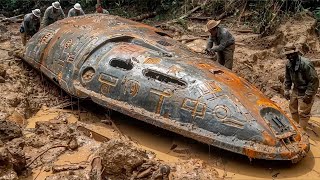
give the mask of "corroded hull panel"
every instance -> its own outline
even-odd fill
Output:
[[[101,15],[89,15],[78,17],[68,18],[57,22],[41,30],[27,43],[24,59],[34,67],[56,82],[67,92],[80,98],[90,98],[96,103],[123,113],[143,121],[214,146],[245,155],[252,158],[299,161],[309,150],[309,142],[306,134],[302,132],[284,112],[257,89],[227,69],[194,53],[183,45],[175,41],[163,32],[155,28],[115,16]]]

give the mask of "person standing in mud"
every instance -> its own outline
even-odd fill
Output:
[[[44,16],[42,22],[42,28],[47,26],[61,19],[65,18],[65,15],[61,7],[59,2],[57,1],[52,3],[52,6],[49,6],[46,10],[44,14]]]
[[[306,58],[299,55],[299,52],[293,44],[285,45],[285,50],[284,54],[285,54],[288,60],[286,65],[285,78],[285,91],[284,95],[287,100],[290,100],[289,108],[293,119],[305,130],[306,130],[310,116],[311,109],[319,86],[319,79],[316,71],[312,63]],[[293,84],[293,88],[291,94],[290,93]]]
[[[22,43],[25,47],[27,41],[36,33],[37,33],[40,27],[40,19],[41,13],[40,9],[36,9],[31,11],[33,12],[25,15],[22,23],[20,29]]]
[[[220,22],[221,21],[209,20],[206,26],[206,31],[211,33],[210,34],[205,51],[205,53],[214,56],[216,52],[217,56],[217,59],[220,64],[231,70],[232,70],[233,62],[233,58],[235,47],[235,40],[231,33],[225,28],[219,26]]]
[[[84,11],[82,9],[80,4],[78,3],[76,3],[73,8],[69,10],[68,15],[68,17],[72,17],[77,16],[85,15]]]

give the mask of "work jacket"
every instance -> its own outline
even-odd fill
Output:
[[[222,51],[226,48],[235,43],[235,40],[231,33],[225,28],[221,27],[218,27],[217,35],[215,37],[213,36],[209,36],[207,44],[207,49],[211,48],[213,51],[217,52]],[[215,46],[212,45],[215,44]]]
[[[82,9],[78,11],[74,8],[70,9],[68,13],[68,17],[78,16],[85,15],[84,11]]]
[[[23,27],[23,32],[30,36],[32,36],[36,33],[37,33],[40,27],[40,18],[35,17],[32,13],[31,13],[24,15],[24,19],[21,25],[22,29]]]
[[[54,14],[53,9],[54,7],[53,6],[49,6],[46,10],[44,14],[44,16],[42,22],[42,26],[44,27],[49,25],[61,19],[65,18],[65,15],[62,9],[57,9],[57,10]]]
[[[307,95],[312,96],[316,94],[319,86],[319,79],[316,71],[313,65],[308,59],[301,56],[299,56],[298,60],[297,60],[295,65],[293,65],[289,60],[287,64],[286,63],[285,82],[285,88],[286,90],[290,90],[293,84],[293,90],[297,92],[299,96]]]
[[[102,14],[110,14],[106,9],[102,9]],[[95,13],[99,13],[97,10]]]

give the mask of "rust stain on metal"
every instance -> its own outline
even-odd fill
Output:
[[[244,154],[250,158],[254,158],[257,157],[257,153],[256,150],[250,149],[248,149],[244,148]]]
[[[272,146],[275,146],[277,142],[276,139],[272,138],[269,133],[268,134],[265,130],[264,132],[263,130],[262,135],[265,140],[265,144]]]
[[[144,62],[144,64],[159,64],[161,60],[162,59],[156,58],[147,58]]]
[[[143,121],[214,146],[218,147],[253,158],[276,160],[289,160],[296,162],[302,159],[309,150],[310,145],[307,136],[280,108],[267,98],[256,88],[229,70],[215,63],[196,54],[158,29],[120,17],[108,15],[88,15],[78,17],[66,18],[42,29],[30,39],[26,47],[24,59],[35,68],[41,71],[52,80],[58,80],[58,85],[69,93],[80,98],[90,98],[96,103],[128,115]]]

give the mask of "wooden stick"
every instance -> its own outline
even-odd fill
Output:
[[[176,32],[181,33],[184,31],[174,26],[171,26],[167,24],[162,24],[158,26],[155,27],[160,27],[161,29],[168,30]]]
[[[24,19],[20,19],[24,17],[24,14],[22,14],[8,18],[5,18],[0,21],[1,22],[12,22],[13,23],[18,22],[22,22],[23,20]]]
[[[269,22],[267,26],[266,26],[264,30],[261,34],[264,35],[265,35],[265,34],[267,31],[271,26],[273,22],[277,16],[280,11],[282,6],[283,6],[286,1],[283,1],[283,2],[275,13],[273,13],[273,17]]]
[[[56,173],[69,170],[74,170],[85,169],[86,167],[86,165],[83,165],[80,164],[76,165],[59,165],[52,167],[52,172],[55,173]]]
[[[36,159],[37,161],[37,159],[48,151],[55,148],[63,147],[68,148],[68,146],[66,145],[55,145],[57,146],[53,146],[45,150],[34,158],[30,163],[26,165],[26,168],[30,166]]]
[[[238,19],[238,23],[237,21],[238,24],[238,26],[241,20],[241,18],[246,8],[247,4],[247,2],[249,1],[245,0],[245,3],[241,12]]]
[[[166,23],[174,23],[179,21],[189,16],[194,12],[200,8],[202,7],[200,6],[198,6],[189,11],[188,12],[177,19],[172,20]]]
[[[184,38],[180,39],[176,39],[176,41],[187,41],[188,42],[199,39],[206,39],[209,37],[205,35],[202,36],[198,37]],[[236,42],[235,41],[235,45],[244,46],[246,45],[244,43]]]
[[[232,1],[226,6],[225,11],[216,18],[218,20],[220,20],[226,17],[228,14],[230,10],[234,10],[235,8],[236,7],[232,6],[237,1],[235,0],[233,1]],[[240,2],[238,3],[235,4],[244,4]]]
[[[203,7],[203,4],[202,6],[198,6],[189,11],[183,15],[176,19],[170,20],[172,21],[167,21],[167,22],[156,25],[154,26],[156,27],[160,27],[162,26],[160,25],[167,24],[175,23],[189,16],[194,12]]]
[[[243,33],[254,33],[254,31],[250,29],[238,29],[240,30],[235,30],[236,32]]]
[[[57,109],[62,109],[66,107],[71,106],[76,104],[76,102],[72,102],[68,101],[69,102],[65,102],[55,106],[51,107],[48,108]]]
[[[189,17],[189,19],[200,20],[206,20],[213,19],[213,17],[209,16],[210,17],[199,16],[197,17]]]
[[[152,173],[151,169],[152,169],[150,166],[149,168],[145,170],[138,174],[136,178],[138,179],[147,177],[148,176]]]

